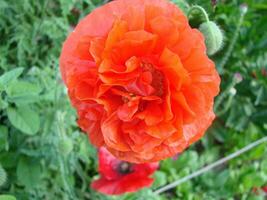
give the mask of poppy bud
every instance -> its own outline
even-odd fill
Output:
[[[247,13],[248,9],[247,3],[246,5],[245,3],[240,5],[240,9],[243,15]]]
[[[205,42],[207,47],[207,51],[208,55],[213,55],[219,51],[222,48],[223,44],[223,34],[217,24],[211,21],[207,21],[207,22],[202,23],[199,28],[199,29],[203,34],[205,37]]]
[[[234,78],[235,82],[238,83],[242,82],[243,78],[241,74],[239,73],[235,73]]]
[[[218,1],[219,0],[211,0],[211,3],[213,7],[217,5]]]
[[[230,92],[230,95],[235,96],[237,92],[235,88],[233,88],[235,87],[231,88],[229,92]]]
[[[5,184],[7,180],[7,176],[6,172],[2,166],[1,165],[0,163],[0,187],[4,185]]]
[[[72,141],[68,138],[66,138],[62,139],[59,143],[59,150],[62,154],[67,156],[67,155],[71,154],[70,153],[73,149],[73,145]]]

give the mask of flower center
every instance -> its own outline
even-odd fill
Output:
[[[152,75],[152,81],[151,85],[155,90],[154,95],[161,97],[164,95],[164,76],[162,72],[156,69],[153,65],[153,64],[145,62],[142,62],[141,65],[142,71],[145,72],[150,72]]]
[[[128,99],[131,98],[135,97],[136,95],[132,93],[127,94],[129,95],[129,98],[125,97],[125,96],[122,97],[122,101],[125,103],[127,103],[131,100]]]
[[[118,173],[119,173],[123,175],[128,174],[132,172],[132,164],[128,162],[123,161],[118,165],[117,169]]]

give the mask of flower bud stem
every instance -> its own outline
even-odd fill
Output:
[[[234,99],[234,95],[230,95],[227,100],[224,106],[224,108],[216,113],[217,116],[222,116],[224,114],[231,108],[233,99]]]
[[[210,21],[207,13],[203,7],[196,5],[195,5],[191,7],[187,14],[188,18],[192,13],[192,12],[196,10],[196,11],[200,11],[203,16],[204,16],[205,20],[205,22],[209,22]]]
[[[159,194],[176,187],[181,184],[196,177],[201,175],[201,174],[205,173],[214,168],[231,160],[258,146],[263,143],[267,142],[267,136],[266,136],[252,143],[251,143],[243,148],[223,158],[211,164],[204,167],[197,171],[176,181],[169,184],[153,192],[156,194]]]
[[[223,99],[224,101],[226,97],[227,98],[230,92],[231,88],[235,87],[235,86],[237,83],[233,77],[231,81],[226,88],[216,99],[214,107],[214,112],[215,110],[216,115],[218,115],[218,113],[222,112],[219,110],[222,103],[223,103]]]
[[[59,166],[59,170],[61,174],[62,181],[64,185],[66,191],[70,198],[70,199],[74,199],[74,191],[73,191],[71,186],[66,178],[68,175],[68,171],[69,171],[67,167],[66,160],[59,150],[57,145],[56,150],[57,151],[56,153],[58,161]],[[61,111],[58,110],[56,113],[57,129],[56,133],[59,140],[60,139],[61,139],[66,135],[64,125],[64,121],[65,113]]]

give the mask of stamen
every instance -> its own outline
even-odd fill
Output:
[[[156,89],[155,94],[155,95],[160,97],[164,95],[164,77],[162,73],[163,72],[161,72],[157,70],[155,70],[152,76],[153,76],[152,84],[151,84],[153,88],[155,88]]]
[[[128,103],[131,99],[132,98],[136,97],[136,95],[132,93],[130,93],[126,96],[122,96],[122,100],[124,103]]]
[[[122,161],[118,166],[117,171],[121,174],[125,174],[123,175],[128,174],[132,172],[132,164],[128,162]]]
[[[122,100],[124,103],[128,103],[129,101],[129,99],[127,97],[123,96],[122,96]]]

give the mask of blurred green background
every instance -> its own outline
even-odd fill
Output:
[[[212,58],[216,63],[222,79],[221,94],[217,97],[215,107],[217,118],[213,125],[203,139],[192,146],[175,160],[169,159],[161,162],[161,168],[155,175],[156,180],[152,188],[119,197],[108,197],[97,193],[91,190],[89,185],[93,177],[97,175],[97,161],[95,149],[88,143],[87,138],[76,125],[76,113],[70,106],[65,89],[59,74],[58,60],[62,43],[77,22],[95,8],[107,2],[103,0],[0,0],[0,194],[10,194],[20,200],[39,200],[100,199],[133,200],[137,199],[212,200],[230,200],[234,199],[247,200],[261,200],[265,198],[263,192],[255,192],[253,188],[259,188],[267,184],[267,151],[266,144],[261,145],[253,150],[205,174],[160,195],[154,195],[152,191],[157,188],[191,173],[200,168],[221,158],[266,135],[267,129],[267,0],[218,0],[215,8],[209,0],[191,0],[187,2],[191,5],[197,4],[204,7],[210,15],[210,19],[217,22],[225,34],[224,47]],[[247,3],[248,11],[242,18],[241,3]],[[196,27],[200,24],[193,20],[189,22]],[[11,198],[0,196],[0,200],[13,200]],[[173,0],[178,4],[182,0]],[[226,64],[222,64],[227,59]]]

